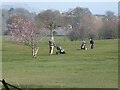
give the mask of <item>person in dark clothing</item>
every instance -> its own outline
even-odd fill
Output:
[[[90,48],[93,49],[94,47],[94,41],[91,37],[90,42]]]

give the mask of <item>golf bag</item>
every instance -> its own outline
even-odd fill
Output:
[[[83,50],[87,50],[85,41],[83,41],[81,45],[81,49]]]
[[[56,50],[56,54],[65,54],[65,50],[60,46],[56,46],[57,52]]]

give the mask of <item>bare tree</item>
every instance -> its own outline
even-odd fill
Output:
[[[49,26],[52,22],[53,23],[56,25],[60,25],[59,21],[60,22],[61,21],[60,18],[60,12],[56,10],[54,11],[50,9],[40,12],[37,16],[36,14],[35,21],[38,28],[49,28]]]
[[[88,8],[75,7],[77,8],[73,9],[72,9],[67,12],[66,11],[66,16],[67,14],[70,18],[71,16],[72,21],[71,19],[72,30],[69,34],[69,38],[73,40],[82,39],[86,37],[85,34],[86,36],[85,30],[86,32],[86,28],[84,24],[86,24],[87,18],[85,22],[85,18],[83,21],[84,16],[87,15],[91,15],[91,13]]]
[[[81,18],[80,30],[84,29],[84,37],[87,38],[98,38],[99,30],[100,29],[102,25],[102,21],[101,18],[98,17],[94,15],[84,15],[82,19]],[[81,34],[82,34],[82,33],[81,32]]]
[[[102,38],[103,39],[111,39],[119,37],[118,36],[118,19],[114,14],[114,12],[108,11],[106,11],[106,15],[104,17],[102,21],[103,23],[102,27],[100,31],[100,35]]]
[[[15,16],[22,16],[32,20],[33,18],[32,13],[27,10],[28,9],[20,8],[10,8],[8,11],[8,13],[10,17]]]
[[[39,46],[37,49],[36,42],[36,28],[33,22],[29,20],[24,17],[16,16],[12,16],[14,17],[10,17],[8,21],[7,20],[8,29],[10,32],[10,34],[14,39],[17,43],[23,43],[28,46],[31,47],[32,51],[32,56],[35,57],[36,57],[36,56],[38,52]]]

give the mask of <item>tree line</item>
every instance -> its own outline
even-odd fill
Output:
[[[61,12],[58,10],[54,10],[50,9],[44,10],[38,13],[32,12],[23,8],[10,8],[9,10],[3,9],[2,10],[2,30],[3,30],[2,34],[5,35],[9,35],[11,32],[10,28],[8,28],[8,22],[10,25],[10,19],[12,22],[12,19],[10,18],[17,17],[21,17],[26,19],[30,21],[32,21],[32,23],[34,23],[36,31],[36,34],[40,34],[41,36],[46,35],[50,33],[50,30],[56,30],[57,33],[57,28],[59,28],[63,29],[64,35],[65,36],[72,41],[81,39],[82,40],[87,38],[104,39],[113,39],[118,38],[119,33],[118,32],[118,27],[120,23],[117,21],[120,21],[118,17],[115,14],[114,16],[114,12],[110,11],[106,11],[104,15],[93,15],[88,8],[76,7],[77,8],[70,9],[66,12]],[[30,25],[29,28],[31,28]]]

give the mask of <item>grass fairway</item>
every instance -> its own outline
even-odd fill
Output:
[[[81,41],[72,42],[67,40],[68,41],[64,41],[62,37],[55,37],[56,43],[60,43],[65,50],[67,54],[63,55],[55,55],[55,51],[53,55],[48,55],[48,49],[49,51],[48,43],[48,39],[50,38],[45,38],[39,45],[40,49],[39,50],[38,57],[34,60],[31,55],[31,50],[29,47],[22,45],[15,45],[17,44],[11,42],[7,37],[3,37],[2,53],[3,55],[2,60],[3,66],[2,77],[9,83],[15,85],[22,86],[20,87],[25,86],[31,88],[117,88],[118,86],[118,45],[117,40],[96,40],[95,43],[95,48],[92,50],[89,49],[85,51],[79,49]],[[89,41],[87,41],[87,48],[89,45]]]

